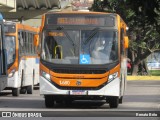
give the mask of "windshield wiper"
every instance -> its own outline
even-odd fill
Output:
[[[74,42],[71,38],[66,31],[63,30],[65,28],[63,27],[59,27],[61,26],[57,27],[57,30],[62,30],[65,35],[66,35],[67,38],[71,41],[73,46],[75,46]]]
[[[75,53],[75,45],[76,45],[69,35],[64,29],[65,28],[60,26],[56,28],[58,29],[56,30],[62,30],[64,34],[65,34],[69,41],[71,41],[74,49],[74,55]]]
[[[99,32],[97,31],[101,28],[95,28],[91,31],[93,31],[91,35],[85,40],[84,44],[86,44]]]

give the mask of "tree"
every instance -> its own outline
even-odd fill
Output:
[[[145,63],[144,60],[152,53],[160,50],[160,1],[158,0],[132,0],[95,0],[93,6],[92,5],[92,10],[96,11],[111,12],[118,13],[124,20],[127,24],[129,28],[128,35],[130,40],[129,51],[129,55],[131,58],[133,62],[133,68],[132,75],[136,75],[138,71],[138,67],[141,63]]]

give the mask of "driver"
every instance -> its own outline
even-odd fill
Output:
[[[104,38],[101,38],[96,42],[95,47],[96,51],[103,51],[104,50],[106,46],[106,42]]]

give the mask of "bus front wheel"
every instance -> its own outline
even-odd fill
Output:
[[[19,96],[20,92],[19,88],[13,88],[12,91],[12,95],[15,96]]]
[[[44,96],[45,98],[45,105],[47,108],[51,108],[54,107],[54,103],[55,99],[54,101],[54,96],[50,95],[46,95]]]
[[[20,94],[25,94],[26,92],[26,88],[24,87],[23,86],[20,90]]]
[[[29,86],[27,86],[26,90],[27,88],[27,94],[32,94],[33,92],[33,86],[31,85]]]
[[[119,98],[117,97],[110,97],[109,100],[109,104],[110,108],[117,108],[119,104]]]
[[[124,96],[120,97],[119,102],[121,105],[123,102],[123,97]]]

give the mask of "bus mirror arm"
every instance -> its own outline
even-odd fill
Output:
[[[124,36],[124,47],[127,49],[129,45],[129,41],[128,36]]]

